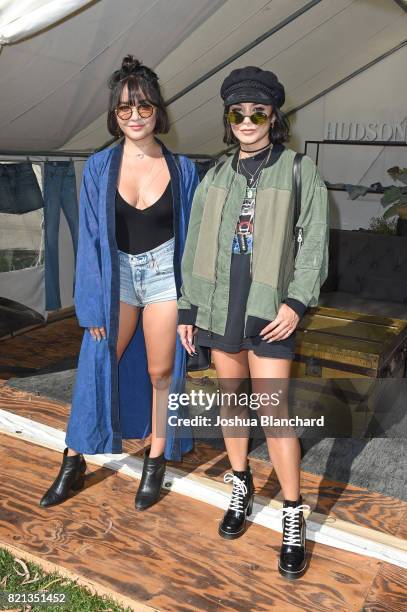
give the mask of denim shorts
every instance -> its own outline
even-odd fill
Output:
[[[143,307],[149,304],[164,301],[177,299],[177,295],[174,274],[173,262],[174,252],[174,237],[170,240],[149,251],[140,254],[134,255],[118,250],[120,266],[120,301],[139,307]]]
[[[43,197],[31,163],[24,162],[22,163],[0,164],[0,213],[17,214],[21,214],[40,209],[44,206]]]

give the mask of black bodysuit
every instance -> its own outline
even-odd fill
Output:
[[[118,249],[126,253],[136,255],[153,249],[169,240],[174,236],[173,223],[173,202],[172,197],[171,182],[169,182],[163,194],[154,204],[143,210],[136,208],[125,201],[117,190],[115,203],[116,225],[116,240]]]

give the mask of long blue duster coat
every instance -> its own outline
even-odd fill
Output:
[[[115,196],[124,144],[119,144],[90,156],[85,166],[80,197],[80,220],[74,301],[79,324],[83,327],[105,327],[107,339],[100,342],[93,340],[88,328],[84,330],[66,437],[66,445],[84,454],[122,453],[122,438],[145,438],[151,431],[152,385],[148,374],[146,352],[141,317],[136,331],[118,364],[116,352],[119,316],[120,281],[118,249],[115,236]],[[181,276],[181,262],[193,196],[198,180],[195,165],[187,158],[173,154],[160,142],[170,172],[173,200],[175,246],[174,272],[178,296],[180,296]],[[165,452],[166,459],[178,460],[193,447],[190,429],[168,425]],[[178,335],[170,393],[182,393],[185,379],[186,356]],[[168,413],[183,416],[181,407]]]

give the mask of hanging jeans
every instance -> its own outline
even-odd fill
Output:
[[[22,214],[42,208],[44,204],[40,188],[31,163],[25,162],[21,163],[0,164],[0,212],[11,214]]]
[[[79,220],[77,194],[74,164],[68,161],[53,161],[44,163],[44,212],[45,234],[45,277],[46,311],[61,308],[59,280],[59,251],[58,247],[59,237],[60,211],[62,209],[68,223],[72,238],[76,266],[76,259],[78,240],[78,232]],[[72,297],[74,295],[75,283],[75,271],[74,273]]]

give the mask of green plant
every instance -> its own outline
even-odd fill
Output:
[[[379,216],[380,217],[372,217],[370,220],[368,230],[374,232],[384,234],[397,234],[397,219],[391,219],[389,220]]]
[[[403,186],[398,186],[394,185],[387,189],[381,199],[381,203],[384,207],[390,205],[382,216],[386,219],[395,215],[404,216],[407,212],[407,168],[399,168],[397,165],[387,170],[388,173],[393,180],[403,183]]]
[[[130,608],[123,606],[105,596],[96,595],[84,587],[80,586],[74,581],[55,573],[48,573],[36,564],[13,556],[8,550],[0,548],[0,610],[21,610],[35,612],[130,612]],[[29,605],[15,605],[15,599],[13,604],[12,599],[14,593],[23,593],[19,601],[30,601],[30,595],[34,603],[36,598],[41,601],[37,604],[33,603]],[[61,602],[54,605],[48,602],[53,600],[53,595]]]

